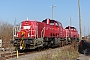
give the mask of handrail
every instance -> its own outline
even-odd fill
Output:
[[[29,33],[31,33],[30,38],[31,36],[33,31],[35,31],[35,35],[34,35],[36,40],[37,37],[38,39],[38,26],[35,26],[35,29],[33,30],[31,25],[31,29],[28,31],[32,31]],[[20,29],[19,26],[14,26],[13,29],[13,39],[14,41],[14,36],[16,36],[16,32]]]
[[[38,36],[38,26],[34,26],[37,27],[33,30],[32,31],[32,26],[30,30],[31,31],[31,35],[30,36],[32,35],[32,32],[35,31],[35,36],[34,34],[35,38],[35,40]]]
[[[18,26],[14,26],[13,29],[13,39],[14,41],[14,36],[16,36],[16,32],[19,31],[20,27]]]
[[[45,27],[44,27],[41,32],[41,38],[44,37],[44,33],[46,33],[44,31]],[[43,34],[43,35],[42,36],[42,34]]]

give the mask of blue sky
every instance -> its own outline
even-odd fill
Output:
[[[79,21],[78,14],[78,0],[0,0],[0,20],[2,20],[8,22],[12,24],[14,24],[15,19],[16,17],[16,22],[19,23],[24,20],[28,17],[30,20],[34,20],[41,21],[46,18],[52,18],[52,11],[50,6],[55,5],[57,6],[54,8],[54,19],[56,19],[56,20],[61,22],[63,25],[63,27],[65,27],[69,25],[70,24],[69,21],[70,23],[69,17],[73,17],[72,20],[72,25],[75,26],[79,31],[79,24],[78,26]],[[81,9],[82,25],[82,29],[84,29],[83,26],[86,26],[86,29],[90,28],[89,24],[90,22],[90,6],[89,8],[90,4],[90,0],[81,0],[80,5],[81,3]]]

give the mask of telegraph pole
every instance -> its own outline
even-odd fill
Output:
[[[89,40],[90,38],[90,27],[89,29]]]
[[[89,27],[88,29],[88,38],[89,36]]]
[[[89,34],[89,27],[88,29],[88,36]]]
[[[80,40],[82,40],[82,25],[81,21],[82,23],[81,18],[80,7],[80,0],[78,0],[78,4],[79,16],[79,22],[80,34]]]
[[[72,26],[72,19],[73,17],[68,18],[70,19],[70,26]]]
[[[15,30],[16,32],[16,26],[15,28],[16,24],[16,17],[14,21],[13,32],[13,41],[14,39],[14,35],[16,35]]]
[[[84,27],[84,38],[86,39],[85,33],[86,35],[85,30],[85,25]]]
[[[70,28],[71,26],[71,16],[70,18]]]
[[[14,26],[16,25],[16,19],[15,17]]]
[[[71,38],[70,32],[71,26],[71,17],[68,19],[70,19],[70,23],[69,30],[69,38]]]
[[[54,7],[57,7],[52,5],[51,7],[52,9],[52,21],[54,18]]]

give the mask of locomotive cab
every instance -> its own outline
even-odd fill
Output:
[[[37,21],[36,23],[36,21],[28,21],[30,20],[21,22],[20,30],[21,31],[17,32],[17,36],[18,38],[22,38],[23,35],[25,39],[34,38],[35,38],[35,34],[36,36],[35,31],[32,30],[35,30],[36,26]],[[33,25],[32,26],[32,24],[33,24]]]
[[[50,37],[55,38],[56,37],[60,37],[58,38],[63,37],[63,28],[61,23],[57,21],[49,19],[44,19],[46,20],[41,21],[45,23],[45,32],[44,36],[49,38]],[[47,32],[47,30],[48,30],[48,31]]]
[[[48,19],[48,18],[42,21],[43,22],[52,26],[58,26],[56,27],[63,25],[61,23],[54,20]]]

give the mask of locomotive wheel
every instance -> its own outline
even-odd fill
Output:
[[[61,42],[61,47],[65,46],[64,45],[64,42],[62,40]]]
[[[38,51],[40,51],[44,48],[42,47],[37,47],[36,50]]]
[[[66,45],[66,41],[64,39],[63,43],[64,41],[64,47]]]
[[[58,46],[61,47],[61,41]]]

